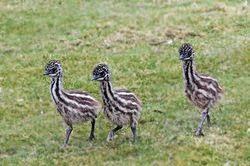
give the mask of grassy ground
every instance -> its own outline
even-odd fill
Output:
[[[69,1],[57,0],[51,1],[39,0],[35,1],[29,0],[18,1],[14,0],[0,0],[0,136],[0,165],[16,164],[47,165],[87,164],[92,165],[100,164],[123,165],[131,164],[136,165],[144,164],[149,165],[249,165],[250,161],[250,75],[249,71],[250,67],[250,12],[247,1],[182,1],[165,1],[161,0],[149,1],[79,1],[73,0]],[[90,124],[79,125],[75,127],[70,142],[70,146],[66,149],[60,149],[64,136],[64,129],[61,118],[56,111],[49,94],[49,88],[50,80],[42,76],[45,63],[51,59],[58,59],[63,63],[65,88],[70,89],[80,89],[88,91],[101,101],[98,84],[90,81],[93,67],[96,63],[105,62],[109,64],[112,69],[114,86],[125,87],[136,92],[143,102],[143,111],[139,126],[139,137],[137,143],[133,144],[130,140],[131,134],[129,128],[122,130],[112,143],[106,143],[106,137],[111,126],[101,113],[97,121],[96,132],[97,139],[92,144],[86,141],[90,128]],[[205,127],[205,138],[195,138],[193,134],[200,117],[196,109],[184,98],[181,65],[178,59],[178,48],[182,42],[191,42],[196,50],[196,63],[199,71],[209,74],[217,78],[225,91],[224,97],[214,109],[211,128]]]

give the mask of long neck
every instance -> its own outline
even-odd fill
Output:
[[[196,75],[195,68],[193,64],[193,60],[188,60],[190,61],[184,61],[183,64],[183,74],[185,82],[185,83],[187,86],[191,86],[195,85],[196,81],[197,83],[195,76]]]
[[[57,103],[61,97],[60,94],[62,94],[61,92],[63,91],[62,78],[61,74],[60,76],[53,78],[51,78],[51,85],[50,89],[51,95],[55,103]]]
[[[105,104],[108,104],[110,100],[114,100],[114,93],[111,82],[109,81],[102,81],[100,84],[101,90],[103,101]]]

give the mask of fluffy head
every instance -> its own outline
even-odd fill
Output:
[[[62,75],[62,68],[60,62],[56,60],[53,60],[49,61],[45,67],[45,70],[44,75],[47,75],[51,77],[57,77]]]
[[[192,44],[186,43],[184,43],[184,45],[183,43],[179,49],[179,52],[180,60],[187,61],[187,60],[191,60],[193,59],[194,51],[191,45]]]
[[[110,78],[110,74],[111,74],[107,65],[105,64],[99,64],[97,65],[96,65],[93,71],[93,80],[102,81],[108,81]]]

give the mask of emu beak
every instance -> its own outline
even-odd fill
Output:
[[[103,78],[99,76],[93,76],[92,79],[92,81],[99,81],[103,80]]]
[[[97,77],[93,76],[91,80],[94,81],[98,79]]]
[[[46,72],[42,75],[46,76],[50,74],[49,73]]]
[[[184,60],[184,56],[181,54],[179,58],[179,60]]]
[[[190,57],[185,58],[185,57],[181,55],[179,59],[180,60],[184,61],[189,60],[192,58]]]

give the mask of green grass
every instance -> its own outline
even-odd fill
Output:
[[[94,165],[98,164],[143,165],[249,165],[250,161],[250,72],[250,51],[249,47],[250,39],[250,11],[246,1],[188,1],[166,1],[162,0],[150,1],[79,1],[72,0],[66,1],[58,0],[52,1],[36,0],[15,1],[1,0],[0,6],[0,165],[26,164],[31,165],[69,165]],[[111,66],[114,86],[125,87],[135,92],[143,102],[143,110],[138,129],[139,135],[138,141],[134,144],[130,141],[131,134],[129,128],[123,129],[111,144],[106,142],[106,137],[112,125],[107,121],[101,113],[97,120],[96,131],[97,140],[92,143],[86,142],[91,124],[79,125],[75,127],[70,141],[70,146],[66,149],[60,149],[64,136],[64,129],[61,118],[57,112],[51,100],[49,89],[50,80],[43,76],[44,65],[51,59],[57,59],[62,62],[64,70],[64,87],[68,89],[81,89],[89,92],[101,101],[98,83],[90,81],[93,67],[96,63],[105,62]],[[212,112],[212,128],[205,127],[205,137],[196,139],[193,135],[200,116],[195,108],[188,102],[184,96],[181,64],[178,59],[178,48],[182,42],[191,42],[196,51],[196,60],[197,68],[200,72],[209,74],[217,78],[225,91],[224,97]],[[167,41],[162,44],[151,45],[162,41]]]

